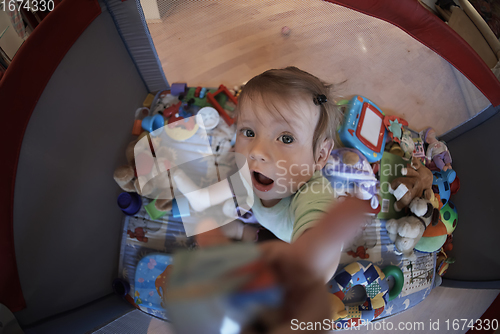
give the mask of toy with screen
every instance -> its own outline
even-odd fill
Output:
[[[343,144],[347,147],[358,149],[368,160],[371,163],[381,160],[385,145],[387,133],[383,122],[385,115],[375,104],[368,99],[358,95],[353,98],[347,105],[344,115],[344,121],[339,131],[339,137]]]

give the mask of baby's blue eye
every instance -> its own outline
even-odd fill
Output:
[[[294,140],[293,136],[289,135],[281,135],[279,139],[285,144],[291,144]]]
[[[251,130],[249,129],[245,129],[241,130],[244,136],[247,137],[255,137],[255,133]]]

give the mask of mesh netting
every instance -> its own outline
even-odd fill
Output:
[[[349,97],[358,93],[369,98],[388,114],[397,115],[407,120],[413,129],[419,130],[432,125],[438,134],[442,134],[463,123],[488,106],[489,102],[474,85],[444,59],[397,27],[383,21],[341,6],[317,0],[251,1],[220,0],[178,1],[152,1],[142,0],[145,17],[166,76],[170,83],[185,82],[191,86],[218,87],[221,83],[231,88],[270,68],[279,68],[292,65],[312,73],[326,81],[339,84],[337,90],[338,96]]]

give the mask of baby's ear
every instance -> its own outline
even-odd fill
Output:
[[[324,139],[323,141],[318,148],[318,150],[316,153],[317,157],[316,162],[316,170],[320,170],[321,169],[325,166],[327,162],[331,152],[334,146],[334,143],[332,139]]]

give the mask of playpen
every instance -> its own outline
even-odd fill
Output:
[[[117,276],[122,217],[114,202],[119,191],[111,177],[114,168],[124,159],[123,152],[130,135],[133,113],[148,93],[167,89],[169,85],[160,64],[161,55],[153,46],[162,42],[150,39],[156,34],[154,24],[148,27],[139,1],[103,1],[76,0],[61,2],[35,30],[20,49],[0,82],[0,102],[3,118],[4,137],[2,173],[4,177],[0,189],[0,200],[3,216],[0,226],[0,301],[12,311],[23,326],[29,326],[55,315],[101,300],[112,292],[110,282]],[[478,54],[454,31],[417,1],[347,1],[311,2],[311,8],[319,5],[323,16],[331,15],[332,23],[312,20],[307,23],[315,29],[301,34],[300,22],[280,21],[284,14],[273,14],[272,19],[292,28],[290,36],[272,35],[266,44],[282,46],[284,50],[270,48],[264,58],[255,60],[254,67],[245,76],[270,66],[298,65],[318,75],[336,72],[331,80],[347,82],[343,87],[345,95],[364,94],[377,102],[382,109],[404,113],[406,119],[419,129],[432,124],[450,143],[476,149],[472,159],[483,159],[482,165],[494,165],[498,160],[483,141],[499,140],[494,130],[498,115],[494,116],[500,103],[500,82]],[[483,221],[494,221],[485,209],[493,204],[494,189],[478,181],[462,197],[463,204],[473,202],[479,209],[462,217],[463,221],[479,216],[484,228],[499,229]],[[449,278],[470,281],[499,280],[500,264],[474,254],[475,260],[490,268],[481,271],[481,275],[454,273]],[[215,71],[238,71],[238,64],[228,68],[221,64],[199,81],[214,77],[222,83],[235,84],[244,80],[237,76],[226,79]],[[489,180],[475,173],[476,164],[463,164],[461,179]],[[125,305],[110,302],[115,312],[106,319],[95,317],[94,327],[128,309]],[[178,7],[162,18],[165,22],[177,19],[182,7],[193,3],[171,2]],[[210,66],[196,60],[173,75],[182,80],[182,72]],[[307,11],[308,6],[301,2],[292,4],[294,15],[317,15]],[[285,53],[308,48],[296,58],[287,58]],[[195,44],[202,44],[204,39],[196,40],[197,33],[187,32]],[[485,245],[494,245],[492,237],[483,236]],[[236,35],[221,35],[235,40],[243,31],[236,29]],[[244,43],[235,45],[234,53],[245,49]],[[401,65],[390,66],[396,59],[404,59]],[[294,42],[295,46],[287,51],[285,43]],[[167,40],[172,37],[167,30],[161,32]],[[492,116],[481,128],[471,129]],[[302,44],[317,38],[318,44]],[[475,191],[484,194],[471,200]],[[378,60],[389,68],[377,66]],[[421,54],[416,65],[414,55]],[[321,48],[326,39],[330,46]],[[469,155],[459,153],[465,161]],[[166,56],[176,59],[175,52]],[[168,64],[165,75],[169,77]]]

